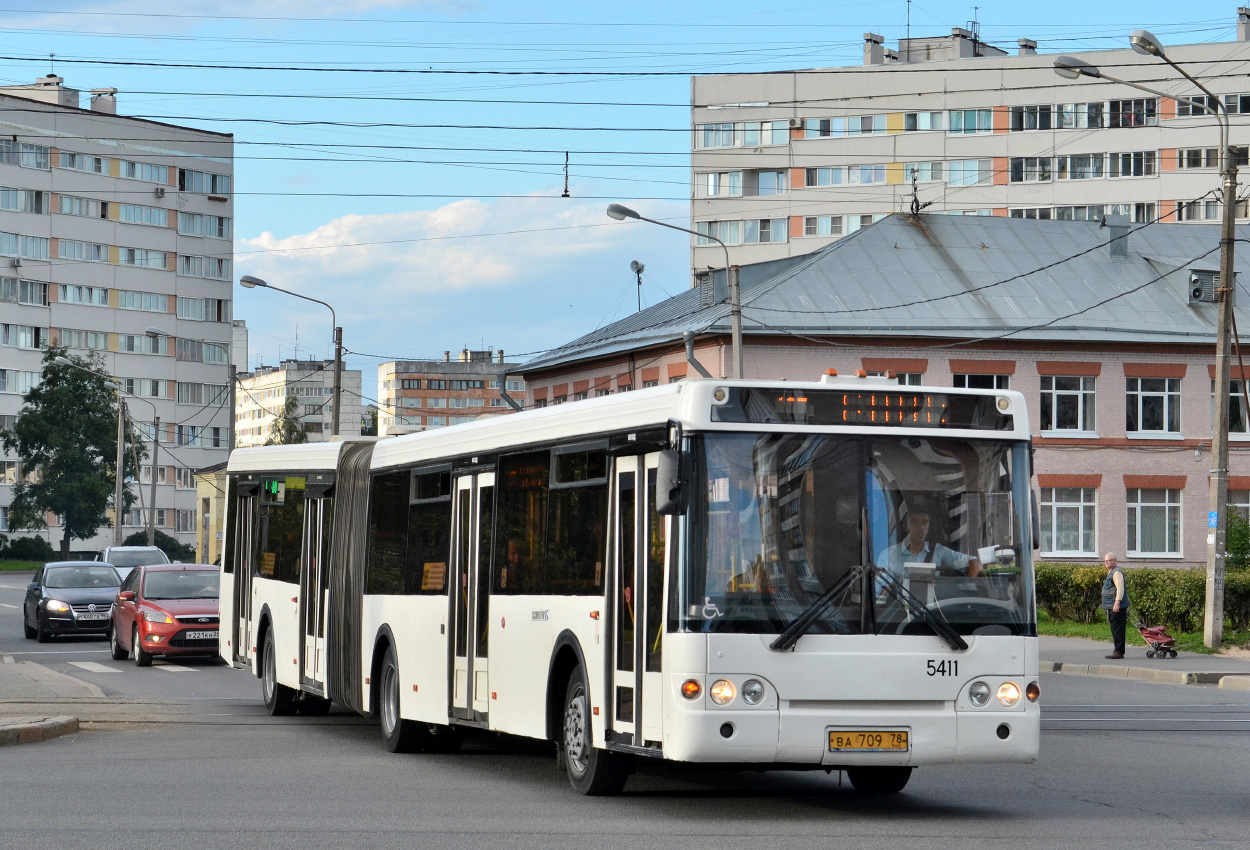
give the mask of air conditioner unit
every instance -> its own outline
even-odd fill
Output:
[[[166,193],[165,187],[155,187],[155,197],[160,198],[164,198]]]
[[[804,127],[804,119],[795,117],[796,118],[790,118],[788,122],[788,126],[792,129],[796,129]]]
[[[16,268],[20,268],[22,264],[20,258],[13,258],[11,262],[12,267]]]
[[[1218,295],[1219,277],[1218,273],[1204,272],[1190,273],[1189,282],[1190,286],[1189,293],[1189,304],[1204,303],[1218,303]]]

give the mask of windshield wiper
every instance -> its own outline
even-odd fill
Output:
[[[887,570],[880,568],[872,568],[872,576],[884,579],[882,587],[888,592],[910,613],[914,612],[930,626],[937,635],[941,637],[955,650],[968,650],[969,646],[944,617],[936,616],[923,601],[916,596],[894,575]],[[913,607],[909,608],[907,600],[913,602]]]
[[[821,615],[824,609],[840,592],[844,592],[863,571],[863,566],[855,566],[841,579],[824,592],[796,617],[790,621],[771,644],[769,648],[776,651],[786,651],[792,649],[799,639]]]

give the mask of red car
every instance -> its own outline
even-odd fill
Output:
[[[220,570],[217,566],[198,564],[157,564],[136,567],[123,581],[113,607],[110,646],[113,660],[122,660],[131,655],[137,666],[150,666],[154,656],[197,655],[216,655],[218,651]]]

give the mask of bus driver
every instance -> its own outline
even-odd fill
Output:
[[[904,564],[910,562],[933,563],[938,575],[966,575],[970,577],[978,576],[982,570],[982,565],[976,557],[964,555],[936,542],[929,542],[930,515],[922,511],[911,511],[908,520],[908,535],[902,541],[891,546],[878,555],[877,565],[899,579],[904,578]]]

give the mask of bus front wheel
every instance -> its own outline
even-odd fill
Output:
[[[576,668],[570,678],[565,699],[563,717],[563,760],[570,783],[577,793],[589,796],[615,795],[622,790],[629,775],[622,755],[593,747],[591,732],[588,690],[582,668]]]
[[[296,709],[296,690],[277,682],[276,669],[276,652],[272,629],[266,632],[262,653],[262,669],[261,674],[263,699],[266,708],[272,716],[292,715]]]
[[[384,746],[391,752],[400,753],[420,752],[426,745],[426,726],[414,721],[402,719],[400,711],[400,680],[396,655],[393,647],[388,647],[380,669],[377,704]]]
[[[907,784],[913,769],[909,767],[861,767],[859,768],[847,768],[846,773],[851,783],[858,792],[870,794],[891,794],[900,792]]]

